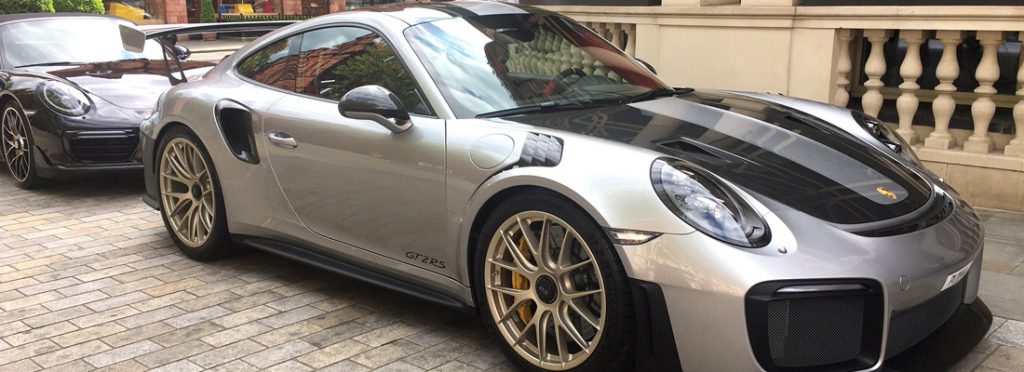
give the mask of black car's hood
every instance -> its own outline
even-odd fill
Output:
[[[136,110],[153,110],[160,94],[171,86],[168,69],[164,61],[129,60],[125,61],[104,62],[70,65],[30,67],[21,69],[33,73],[49,75],[72,82],[89,93],[120,107]],[[208,63],[187,61],[183,67],[187,69],[209,66]]]
[[[837,224],[864,224],[900,217],[923,207],[931,199],[932,186],[916,173],[878,148],[817,118],[791,108],[763,100],[725,92],[698,92],[686,96],[584,110],[516,116],[504,119],[532,125],[562,130],[640,146],[693,162],[746,189],[821,219]]]

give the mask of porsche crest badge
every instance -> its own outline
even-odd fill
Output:
[[[893,200],[897,200],[898,198],[896,194],[884,187],[877,187],[876,190],[877,192],[886,197]]]

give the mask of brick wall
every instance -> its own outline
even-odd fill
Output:
[[[169,24],[172,23],[187,23],[187,17],[186,0],[164,0],[165,2],[164,6],[165,8],[164,22]]]
[[[301,14],[301,0],[282,0],[282,13],[285,15],[296,15]]]
[[[331,13],[334,13],[342,11],[345,9],[345,0],[329,0],[330,4],[330,8],[329,8]]]

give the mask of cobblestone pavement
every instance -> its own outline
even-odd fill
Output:
[[[58,184],[32,193],[15,188],[6,174],[0,174],[0,371],[30,371],[42,369],[68,371],[96,369],[189,371],[205,369],[240,371],[261,369],[290,371],[317,369],[356,371],[374,369],[404,371],[437,370],[513,370],[475,317],[252,250],[212,263],[199,263],[184,258],[170,242],[158,215],[139,200],[143,190],[141,179],[117,177]],[[960,366],[960,370],[994,371],[1024,371],[1024,227],[1024,215],[984,211],[988,237],[981,294],[998,317],[989,336]]]
[[[474,315],[462,313],[257,251],[249,251],[208,264],[185,259],[169,239],[158,214],[140,201],[144,189],[141,178],[75,181],[30,192],[15,188],[5,171],[0,171],[0,371],[32,371],[42,369],[61,371],[104,369],[123,371],[157,369],[171,371],[215,370],[240,371],[263,369],[289,371],[316,369],[350,371],[376,369],[392,371],[446,371],[513,370]]]

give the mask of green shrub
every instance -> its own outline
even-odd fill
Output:
[[[48,12],[52,13],[54,10],[53,0],[2,0],[0,3],[0,14],[33,13]]]
[[[105,9],[102,0],[53,0],[53,7],[56,12],[69,12],[88,13],[101,14],[105,13]]]
[[[216,22],[216,16],[211,0],[201,0],[200,21],[202,23],[211,23]]]

